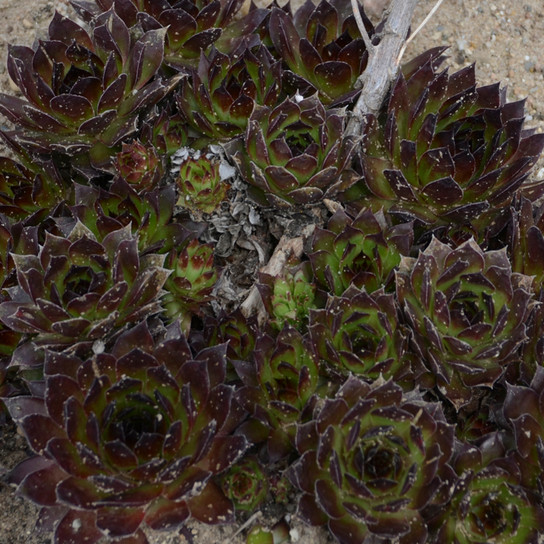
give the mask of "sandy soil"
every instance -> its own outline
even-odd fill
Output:
[[[527,125],[536,127],[541,132],[544,128],[544,55],[544,6],[541,0],[527,0],[520,2],[482,2],[478,0],[446,0],[435,15],[409,46],[404,58],[409,58],[433,46],[450,45],[450,64],[452,72],[475,61],[480,84],[487,84],[500,81],[508,87],[509,100],[527,99]],[[34,529],[38,509],[19,497],[2,481],[1,476],[24,458],[24,440],[11,428],[0,428],[0,542],[4,544],[50,544],[50,536],[37,534]],[[14,0],[0,0],[0,92],[14,94],[17,90],[10,81],[5,68],[8,43],[31,45],[35,38],[44,36],[55,9],[68,16],[71,12],[66,0],[34,0],[30,2],[21,2]],[[236,535],[238,527],[213,528],[191,523],[189,529],[195,544],[244,544],[245,532]],[[324,544],[332,542],[325,531],[303,526],[295,517],[291,521],[291,540],[303,544]],[[155,544],[181,544],[188,541],[184,536],[175,534],[162,534],[151,537]],[[420,0],[415,16],[415,29],[434,4],[435,0]],[[540,161],[534,176],[544,178],[544,162]]]

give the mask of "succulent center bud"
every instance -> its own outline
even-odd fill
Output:
[[[156,414],[152,414],[150,410],[138,406],[136,407],[130,407],[123,410],[117,415],[117,424],[122,430],[124,437],[124,441],[130,448],[134,448],[140,437],[145,433],[149,433],[156,432]]]
[[[508,526],[507,506],[502,502],[493,494],[490,494],[485,496],[481,504],[481,508],[480,515],[476,517],[475,521],[480,531],[486,535],[486,537],[491,537],[502,533]]]
[[[465,129],[460,129],[457,133],[456,131],[454,138],[456,149],[458,152],[465,151],[473,153],[480,147],[485,144],[484,132],[475,130]]]
[[[115,407],[108,425],[110,437],[122,441],[133,451],[138,442],[147,435],[166,435],[168,423],[158,408],[147,395],[137,394],[127,396],[127,403],[123,402]]]
[[[309,133],[305,131],[294,131],[285,139],[292,153],[293,157],[304,154],[309,146],[313,143],[313,141]]]
[[[459,321],[463,323],[465,326],[469,326],[478,323],[482,321],[483,313],[478,304],[474,294],[465,292],[455,296],[451,304],[452,315],[455,315]]]
[[[373,479],[378,479],[385,478],[394,479],[397,475],[401,465],[401,461],[397,453],[386,448],[379,444],[376,444],[369,447],[365,450],[365,465],[364,465],[366,474]]]
[[[375,338],[370,335],[376,334],[376,331],[369,330],[365,327],[358,327],[357,331],[351,338],[353,352],[359,356],[364,357],[370,355],[375,352],[376,347],[375,342]]]
[[[66,289],[64,298],[66,304],[71,298],[82,296],[90,292],[95,292],[100,290],[100,286],[104,284],[105,280],[105,273],[98,273],[98,274],[89,267],[83,266],[72,266],[66,277],[65,281]]]
[[[238,499],[243,501],[245,498],[247,501],[246,495],[251,494],[253,487],[254,482],[250,474],[238,473],[230,482],[230,488],[232,495]]]

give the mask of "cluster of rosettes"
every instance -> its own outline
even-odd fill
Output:
[[[205,523],[229,523],[271,503],[297,502],[297,516],[308,524],[326,527],[340,544],[538,544],[544,528],[544,182],[528,182],[529,171],[544,147],[544,136],[523,128],[523,102],[507,103],[499,86],[476,87],[473,66],[452,74],[442,69],[444,48],[436,48],[404,64],[379,115],[365,117],[361,136],[348,135],[347,118],[358,96],[369,56],[348,0],[307,1],[293,13],[291,6],[241,9],[243,0],[74,0],[81,24],[55,14],[47,38],[30,47],[11,46],[7,70],[23,96],[0,95],[0,110],[15,126],[0,132],[12,156],[0,158],[0,423],[11,417],[26,437],[33,454],[12,471],[8,480],[41,508],[39,526],[54,533],[53,544],[148,544],[148,530],[179,530],[192,518]],[[255,272],[248,300],[260,299],[258,307],[232,303],[232,256],[219,252],[214,233],[248,202],[259,217],[239,245],[254,243],[261,262],[280,236],[311,232],[279,273]],[[283,519],[269,530],[253,527],[247,544],[286,542],[288,525]],[[381,39],[360,8],[361,19],[374,45]]]

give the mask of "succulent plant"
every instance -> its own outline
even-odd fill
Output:
[[[526,488],[536,490],[540,498],[544,496],[544,481],[543,477],[544,459],[544,403],[542,397],[542,386],[544,378],[544,367],[538,365],[534,370],[534,374],[528,386],[506,383],[506,395],[502,409],[503,418],[507,422],[513,433],[515,442],[514,455],[518,462],[521,475],[521,481]]]
[[[377,290],[383,286],[388,290],[393,289],[394,271],[400,262],[401,255],[409,255],[413,240],[413,234],[410,222],[392,226],[387,224],[387,220],[383,212],[374,213],[369,209],[363,209],[353,218],[343,210],[339,209],[329,220],[326,229],[316,228],[311,240],[311,247],[308,253],[316,283],[326,292],[339,296],[351,285],[360,288],[364,287],[369,293]]]
[[[224,175],[220,161],[208,154],[196,152],[193,156],[186,157],[181,164],[179,174],[175,180],[180,194],[178,204],[191,210],[206,213],[213,213],[225,198],[230,187],[224,180]]]
[[[116,178],[107,191],[95,187],[75,184],[75,205],[70,207],[72,218],[56,219],[63,233],[69,234],[77,220],[90,229],[97,239],[129,225],[132,232],[137,238],[140,251],[166,253],[175,248],[179,250],[187,244],[189,239],[198,237],[206,229],[204,225],[195,223],[188,218],[180,215],[174,221],[175,189],[171,185],[150,192],[139,194],[124,179]]]
[[[163,172],[159,157],[156,151],[153,147],[144,145],[137,140],[129,143],[123,142],[121,151],[116,154],[114,165],[117,172],[127,183],[137,191],[149,191],[156,188],[162,176]]]
[[[105,536],[120,542],[148,543],[141,527],[163,530],[179,527],[191,516],[206,523],[225,523],[233,518],[234,507],[211,478],[227,469],[245,452],[247,445],[243,437],[230,435],[233,421],[229,417],[232,389],[225,385],[225,346],[217,346],[193,355],[177,324],[169,327],[160,338],[155,340],[144,322],[123,333],[108,352],[97,350],[91,358],[84,360],[68,354],[47,352],[45,364],[45,392],[43,396],[22,396],[6,400],[11,415],[21,427],[36,455],[25,460],[11,472],[10,481],[19,484],[19,492],[42,507],[42,516],[55,520],[55,544],[67,544],[77,539],[93,544]]]
[[[197,132],[209,138],[226,139],[244,133],[255,104],[271,107],[278,105],[281,89],[281,61],[275,60],[263,44],[257,47],[226,55],[213,48],[209,56],[201,55],[198,69],[191,73],[191,78],[183,80],[181,90],[176,97],[180,109],[187,121]]]
[[[149,109],[174,88],[180,77],[175,75],[169,80],[156,76],[163,57],[165,29],[150,30],[137,38],[132,38],[126,25],[114,11],[108,11],[95,20],[92,36],[71,20],[56,13],[49,27],[49,40],[42,41],[33,49],[23,46],[10,46],[8,58],[8,72],[24,95],[24,99],[0,93],[0,112],[17,125],[12,137],[17,143],[33,152],[44,153],[57,153],[70,157],[77,171],[93,178],[97,174],[91,167],[102,168],[107,167],[116,151],[114,147],[136,133],[144,111]]]
[[[442,514],[430,522],[435,534],[429,542],[439,544],[479,544],[483,542],[492,542],[498,544],[537,544],[544,526],[544,509],[520,486],[520,474],[519,467],[507,453],[499,436],[495,432],[480,441],[477,445],[465,444],[458,446],[452,463],[460,478],[452,487],[452,497],[448,505],[441,508]]]
[[[258,525],[252,528],[247,537],[246,544],[286,544],[291,541],[289,527],[285,521],[286,520],[281,520],[270,528],[266,528],[262,526]]]
[[[286,458],[294,451],[294,441],[297,423],[301,422],[310,414],[317,395],[324,395],[327,387],[320,384],[318,360],[309,348],[307,341],[291,326],[285,325],[276,337],[261,334],[256,340],[253,355],[249,361],[232,361],[243,383],[236,391],[237,401],[252,417],[238,429],[253,443],[265,442],[267,455],[273,463]]]
[[[307,328],[310,308],[315,308],[318,303],[316,299],[316,287],[312,280],[311,267],[307,261],[286,269],[280,274],[274,277],[264,273],[259,273],[258,289],[268,314],[269,322],[275,329],[281,330],[286,323],[304,332]]]
[[[526,339],[526,321],[533,306],[531,278],[512,271],[505,249],[484,252],[472,239],[453,249],[434,238],[430,244],[417,258],[403,257],[396,279],[397,295],[413,335],[412,349],[423,361],[440,391],[458,408],[478,399],[479,388],[492,386],[504,372],[507,365],[517,359],[517,350]]]
[[[17,156],[18,160],[6,157],[0,157],[0,213],[4,214],[13,220],[22,221],[33,215],[35,221],[53,214],[55,209],[65,201],[70,199],[71,193],[69,186],[62,178],[60,172],[51,159],[42,161],[35,157],[31,157],[13,140],[9,138],[10,146]]]
[[[0,332],[1,349],[0,356],[0,419],[2,424],[6,422],[6,415],[9,422],[9,413],[4,403],[6,399],[31,393],[42,394],[43,388],[44,350],[32,342],[21,341],[22,335],[8,329],[2,325]],[[2,431],[0,426],[0,436]]]
[[[229,34],[243,30],[244,34],[250,32],[261,20],[257,13],[238,24],[231,22],[242,6],[242,0],[189,0],[182,2],[171,0],[150,1],[146,0],[98,0],[94,2],[83,0],[76,0],[73,4],[80,15],[88,22],[92,22],[102,13],[114,10],[122,19],[127,26],[132,28],[140,24],[144,31],[159,30],[165,33],[166,39],[164,54],[164,62],[171,67],[182,70],[197,63],[201,52],[206,50],[219,39],[230,24],[233,28],[227,30]],[[225,40],[228,45],[230,40]]]
[[[170,272],[162,267],[164,256],[153,254],[139,254],[137,238],[132,235],[128,226],[112,232],[99,241],[88,228],[78,221],[67,238],[46,233],[45,242],[32,254],[12,254],[17,272],[18,285],[8,290],[11,300],[0,303],[0,318],[5,325],[17,332],[29,334],[37,344],[48,346],[77,346],[84,347],[98,339],[103,339],[117,332],[126,324],[136,322],[146,316],[155,314],[161,310],[160,300],[163,285]]]
[[[200,333],[196,330],[192,331],[191,338],[192,342],[201,349],[218,344],[227,344],[227,356],[229,360],[248,360],[255,349],[255,342],[259,334],[260,328],[255,315],[245,317],[239,309],[229,312],[222,309],[217,316],[205,316],[203,322]]]
[[[244,178],[250,185],[250,194],[259,203],[282,207],[297,204],[314,203],[345,190],[355,182],[355,173],[349,168],[354,148],[354,142],[350,137],[344,136],[344,122],[340,111],[333,109],[325,110],[317,95],[304,99],[288,98],[274,108],[256,106],[251,115],[245,135],[243,150],[238,151],[235,156]]]
[[[521,197],[517,206],[511,208],[512,216],[508,248],[513,271],[534,277],[534,288],[537,293],[541,292],[544,282],[544,235],[542,231],[544,224],[542,217],[543,210],[541,206],[534,211],[532,203],[528,198]]]
[[[261,505],[266,497],[268,490],[267,476],[264,469],[255,456],[246,456],[231,467],[219,477],[220,485],[226,497],[233,501],[236,511],[254,511]]]
[[[368,206],[370,200],[377,207],[384,207],[391,213],[401,214],[415,218],[428,225],[447,227],[468,225],[483,238],[484,228],[497,219],[498,212],[509,204],[516,191],[527,177],[544,145],[544,136],[523,128],[523,101],[505,104],[505,92],[496,85],[476,87],[473,65],[451,75],[440,69],[444,48],[434,48],[405,65],[393,86],[383,121],[371,116],[367,118],[362,157],[364,178],[359,188],[367,195],[355,200],[355,206]]]
[[[326,526],[341,544],[358,544],[372,538],[415,544],[427,542],[428,531],[422,512],[442,486],[441,471],[450,458],[453,444],[453,428],[447,424],[439,404],[425,402],[417,392],[404,396],[400,388],[391,381],[380,380],[370,385],[350,375],[335,396],[317,405],[312,420],[297,427],[296,445],[301,457],[292,466],[289,473],[292,481],[302,492],[297,512],[308,524]]]
[[[527,386],[531,383],[537,368],[544,365],[544,337],[541,333],[544,326],[544,291],[541,289],[537,296],[535,296],[535,305],[531,313],[527,322],[527,339],[521,347],[519,364],[506,376],[509,382]]]
[[[305,97],[317,92],[323,103],[328,104],[341,102],[349,103],[360,90],[357,80],[366,68],[369,55],[359,31],[350,4],[346,2],[322,0],[317,6],[307,0],[292,16],[278,7],[273,8],[269,22],[268,32],[276,51],[290,69],[284,75],[285,85],[294,92],[298,91]],[[372,35],[375,30],[360,6],[361,15],[368,33]]]
[[[162,100],[160,109],[157,104],[151,111],[146,119],[146,123],[142,125],[139,132],[142,143],[153,146],[159,153],[169,157],[182,147],[187,146],[191,138],[189,134],[189,127],[174,103],[173,95],[171,95]]]
[[[390,36],[388,16],[375,29],[357,2],[326,0],[260,8],[246,0],[71,0],[83,23],[55,14],[47,37],[31,47],[9,46],[8,72],[23,96],[0,95],[0,111],[14,126],[0,131],[10,157],[0,157],[0,437],[11,418],[27,441],[30,455],[3,479],[41,508],[36,528],[51,532],[53,544],[148,544],[148,530],[177,531],[192,543],[188,522],[229,523],[248,518],[257,509],[272,513],[275,521],[249,529],[247,544],[278,544],[297,539],[297,528],[287,525],[296,500],[301,521],[327,529],[339,544],[540,544],[544,528],[544,180],[530,181],[530,170],[544,146],[544,135],[523,127],[524,102],[507,103],[500,85],[477,87],[473,65],[451,75],[442,67],[445,48],[434,48],[403,65],[380,112],[363,117],[361,127],[353,132],[349,112],[364,87],[369,54],[354,15],[360,15],[374,47]],[[279,274],[263,264],[271,252],[285,263]],[[224,230],[244,234],[224,252]],[[289,237],[305,241],[289,255]]]
[[[164,286],[166,293],[162,301],[166,317],[173,319],[181,319],[185,331],[193,314],[202,315],[202,305],[210,301],[213,288],[218,278],[217,270],[214,266],[213,246],[209,244],[200,244],[197,240],[193,240],[180,252],[172,251],[167,258],[166,267],[174,271],[166,281]]]
[[[333,375],[342,380],[351,373],[367,380],[376,380],[380,375],[386,378],[394,378],[397,383],[404,383],[412,387],[418,371],[416,365],[417,359],[411,360],[408,348],[409,333],[399,320],[399,309],[393,294],[387,294],[381,289],[369,294],[363,289],[361,290],[352,285],[340,296],[330,296],[324,308],[310,310],[308,328],[312,345],[326,369]],[[419,374],[424,371],[420,367]]]

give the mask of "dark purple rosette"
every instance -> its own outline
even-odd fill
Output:
[[[243,178],[249,183],[251,196],[259,203],[282,207],[300,204],[310,204],[335,195],[351,186],[356,180],[355,172],[351,170],[351,161],[355,146],[354,139],[344,135],[344,112],[336,109],[326,109],[316,95],[304,99],[297,95],[285,100],[276,107],[256,106],[249,120],[242,149],[238,151],[234,157],[239,164]]]
[[[77,541],[92,544],[104,536],[125,543],[147,543],[142,527],[162,530],[178,528],[191,517],[206,523],[226,523],[233,520],[234,507],[211,478],[229,468],[248,448],[245,438],[231,434],[235,419],[230,416],[232,387],[225,385],[226,345],[221,345],[193,354],[178,325],[173,324],[155,341],[146,324],[142,323],[120,335],[111,350],[102,350],[97,346],[92,357],[85,360],[63,353],[47,352],[45,363],[45,392],[43,396],[21,396],[5,400],[11,415],[22,429],[34,454],[11,471],[10,481],[19,485],[19,492],[42,507],[41,523],[54,526],[55,544],[68,544]]]
[[[472,239],[453,249],[434,238],[428,246],[417,258],[403,257],[396,278],[397,295],[408,324],[413,333],[412,350],[421,358],[438,388],[458,409],[479,398],[485,387],[491,387],[504,372],[507,366],[518,358],[518,349],[526,340],[526,322],[534,305],[532,289],[532,278],[512,271],[506,250],[483,251]]]
[[[404,396],[400,387],[390,381],[379,380],[370,385],[351,375],[333,398],[327,399],[316,406],[313,419],[298,426],[296,437],[296,447],[301,456],[289,470],[290,480],[302,491],[297,514],[310,525],[326,525],[341,544],[359,544],[368,540],[387,541],[391,540],[405,544],[426,544],[428,533],[422,511],[446,483],[442,481],[441,473],[451,456],[454,438],[453,427],[447,424],[439,404],[427,402],[416,392]]]

